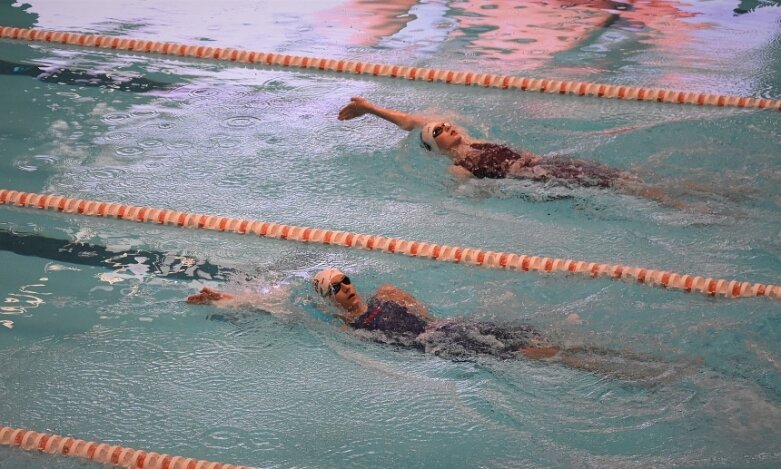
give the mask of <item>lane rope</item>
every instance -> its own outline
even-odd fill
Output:
[[[89,441],[47,433],[41,433],[13,427],[0,426],[0,445],[20,448],[24,450],[81,458],[104,464],[129,468],[158,469],[250,469],[245,466],[239,466],[150,452],[114,445]]]
[[[0,26],[0,38],[55,43],[104,49],[124,50],[134,52],[235,62],[262,65],[290,67],[423,81],[469,86],[476,86],[557,94],[667,103],[781,110],[781,100],[701,93],[652,88],[572,81],[568,81],[426,68],[283,54],[177,43],[58,31]]]
[[[582,274],[595,278],[602,277],[632,281],[644,285],[701,293],[712,296],[739,297],[765,296],[781,300],[781,285],[752,283],[675,273],[639,267],[508,253],[436,244],[364,234],[202,214],[92,200],[68,198],[56,195],[21,192],[0,188],[0,205],[47,210],[89,216],[158,224],[239,234],[254,234],[258,236],[309,243],[332,245],[426,258],[439,261],[474,265],[484,267],[545,273],[557,271]]]

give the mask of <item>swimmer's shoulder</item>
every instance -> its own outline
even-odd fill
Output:
[[[381,284],[377,289],[373,296],[379,300],[392,300],[398,296],[396,295],[408,294],[403,290],[392,284]]]

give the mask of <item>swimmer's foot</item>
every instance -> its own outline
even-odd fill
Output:
[[[234,297],[228,294],[211,289],[205,286],[199,293],[188,296],[186,302],[190,304],[211,304],[216,301],[223,300],[231,299]]]

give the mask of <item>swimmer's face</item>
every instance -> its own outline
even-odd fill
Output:
[[[434,139],[441,150],[449,150],[455,148],[461,143],[462,135],[455,126],[447,122],[444,122],[434,127],[433,132]]]
[[[350,310],[360,304],[361,299],[351,281],[347,276],[342,275],[332,279],[331,288],[332,293],[331,297],[334,302],[345,309]]]

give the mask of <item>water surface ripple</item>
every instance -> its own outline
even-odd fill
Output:
[[[0,411],[5,424],[183,456],[263,467],[772,467],[781,465],[777,429],[781,416],[781,333],[776,304],[764,298],[729,300],[586,277],[488,270],[366,251],[7,208],[0,209],[0,351]],[[161,83],[148,92],[127,92],[105,83],[63,83],[17,73],[0,75],[5,113],[0,119],[0,187],[535,255],[624,264],[765,283],[781,283],[781,208],[778,113],[572,97],[176,58],[8,42],[0,43],[3,61]],[[331,1],[316,6],[287,2],[200,5],[196,16],[182,15],[175,5],[144,0],[80,9],[37,3],[0,7],[0,17],[29,26],[344,59],[781,99],[778,29],[781,9],[765,2],[742,14],[727,2],[539,3],[350,2]],[[308,282],[324,266],[339,266],[367,294],[388,281],[422,299],[436,318],[532,324],[558,345],[620,351],[592,359],[593,372],[543,362],[481,358],[460,362],[384,344],[340,329]],[[456,122],[475,137],[548,155],[579,156],[634,173],[671,203],[607,190],[557,186],[526,181],[461,179],[448,172],[449,160],[420,149],[419,137],[373,117],[337,121],[338,109],[359,94],[383,106]],[[260,308],[222,309],[187,305],[182,299],[205,286],[267,295],[281,285],[291,297]],[[0,448],[0,467],[82,467],[83,462]]]

